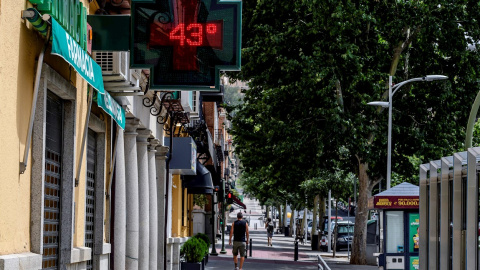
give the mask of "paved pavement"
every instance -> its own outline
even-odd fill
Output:
[[[248,257],[245,261],[243,269],[248,270],[265,270],[269,269],[282,270],[288,270],[292,269],[299,270],[318,270],[318,254],[323,258],[331,270],[344,269],[373,270],[378,270],[377,266],[364,266],[350,265],[349,262],[347,251],[341,251],[336,253],[336,258],[333,258],[331,253],[316,251],[311,250],[310,244],[299,244],[298,249],[298,261],[294,261],[294,237],[286,237],[282,234],[274,234],[272,247],[267,246],[266,230],[264,227],[263,212],[257,200],[245,198],[243,203],[248,207],[243,217],[249,221],[250,237],[253,243],[252,256],[247,252]],[[209,256],[209,261],[206,268],[208,270],[222,270],[234,269],[234,265],[232,257],[232,247],[228,245],[229,236],[225,235],[225,254],[221,254],[222,246],[221,240],[216,242],[216,250],[219,256]],[[226,224],[229,225],[236,220],[236,215],[239,210],[235,207],[234,211],[228,215]]]

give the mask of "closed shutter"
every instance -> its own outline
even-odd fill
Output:
[[[87,152],[87,175],[86,198],[86,203],[85,242],[85,246],[90,248],[92,253],[91,260],[87,261],[87,269],[93,269],[93,260],[94,238],[94,221],[95,199],[95,181],[96,159],[97,150],[96,143],[96,134],[91,130],[88,131]]]
[[[43,240],[43,256],[42,269],[59,269],[58,264],[58,260],[60,237],[60,214],[61,207],[60,202],[61,195],[62,147],[63,137],[62,139],[63,129],[63,103],[61,99],[48,91],[47,100],[46,127],[46,136],[44,190],[44,217]]]

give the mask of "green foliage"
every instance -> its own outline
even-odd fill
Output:
[[[243,0],[243,29],[242,72],[227,75],[250,83],[246,92],[242,103],[228,109],[236,112],[231,121],[236,151],[243,164],[242,182],[246,192],[264,203],[270,200],[293,203],[305,200],[305,189],[299,188],[306,179],[325,179],[322,175],[340,170],[358,175],[360,198],[365,202],[375,184],[386,177],[387,125],[388,111],[366,105],[369,101],[386,100],[388,87],[388,76],[392,74],[394,83],[429,74],[441,74],[449,77],[449,81],[433,82],[416,82],[403,86],[393,98],[392,170],[395,181],[417,182],[418,165],[463,149],[465,130],[470,109],[478,89],[478,78],[480,74],[480,55],[477,49],[466,49],[480,42],[480,5],[474,1],[351,1],[328,1],[308,0],[284,1],[280,4],[276,1]],[[367,212],[359,208],[359,213]]]
[[[194,194],[193,197],[193,201],[194,205],[196,205],[200,207],[204,207],[207,203],[208,205],[209,200],[205,194]]]
[[[210,240],[208,236],[206,234],[202,233],[198,233],[193,236],[193,237],[198,238],[202,240],[206,243],[207,249],[206,247],[206,252],[204,253],[208,253],[210,244]]]
[[[406,84],[394,97],[392,169],[398,181],[417,182],[418,162],[412,162],[410,157],[418,157],[422,163],[462,149],[465,128],[470,107],[478,89],[476,79],[480,72],[480,58],[477,50],[466,50],[469,45],[478,43],[480,36],[478,5],[472,2],[452,3],[447,1],[425,2],[413,1],[389,3],[385,1],[319,1],[303,0],[278,3],[270,1],[246,0],[244,6],[242,72],[227,75],[249,82],[250,89],[246,91],[243,104],[235,105],[232,132],[235,136],[236,149],[245,169],[246,190],[262,200],[272,196],[281,200],[295,200],[299,185],[306,179],[317,177],[317,169],[334,172],[335,162],[341,161],[340,168],[357,174],[359,161],[368,165],[368,175],[373,182],[386,178],[387,111],[366,105],[369,101],[384,100],[389,73],[394,75],[394,83],[428,74],[441,74],[449,76],[449,81]]]
[[[188,239],[182,246],[180,251],[181,255],[185,257],[186,261],[192,263],[201,262],[206,253],[206,250],[208,250],[208,247],[206,243],[201,238],[197,238],[193,237],[189,239]]]
[[[480,146],[480,122],[478,121],[476,121],[474,126],[473,135],[472,146],[476,147]]]

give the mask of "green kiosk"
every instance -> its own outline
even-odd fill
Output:
[[[419,187],[409,183],[403,183],[371,197],[369,201],[369,208],[379,210],[378,230],[380,238],[379,245],[378,263],[379,269],[392,270],[415,270],[419,269],[419,232],[419,214]]]

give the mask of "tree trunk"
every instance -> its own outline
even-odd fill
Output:
[[[268,206],[266,206],[266,218],[269,218],[270,216],[270,207]]]
[[[285,202],[284,209],[284,214],[283,218],[284,216],[284,221],[283,226],[286,227],[288,226],[287,221],[288,218],[287,213],[288,215],[287,210],[287,206],[288,208],[287,203],[288,202]]]
[[[359,182],[359,193],[358,200],[356,208],[356,212],[354,230],[354,236],[352,250],[352,256],[350,262],[352,264],[366,265],[366,235],[368,212],[368,197],[370,193],[369,190],[369,178],[367,173],[368,167],[368,163],[364,163],[361,161],[359,161],[359,172],[358,176]]]
[[[323,221],[323,216],[327,215],[326,214],[326,201],[324,197],[321,197],[319,201],[320,202],[319,209],[319,222],[320,222],[319,224],[320,226]]]
[[[306,237],[305,226],[307,223],[306,224],[307,220],[306,221],[307,217],[307,208],[304,208],[304,213],[302,222],[301,233],[305,236],[305,240],[306,242]]]
[[[316,235],[318,235],[317,226],[318,226],[317,221],[317,216],[318,210],[317,212],[318,207],[319,199],[320,201],[319,195],[316,195],[314,199],[313,213],[312,228],[311,236]],[[313,240],[313,237],[312,238]]]
[[[295,219],[295,209],[292,209],[292,212],[290,220],[290,236],[292,236],[295,232],[296,234]]]
[[[279,204],[277,204],[277,208],[278,222],[278,226],[276,227],[281,228],[283,223],[282,206]]]

